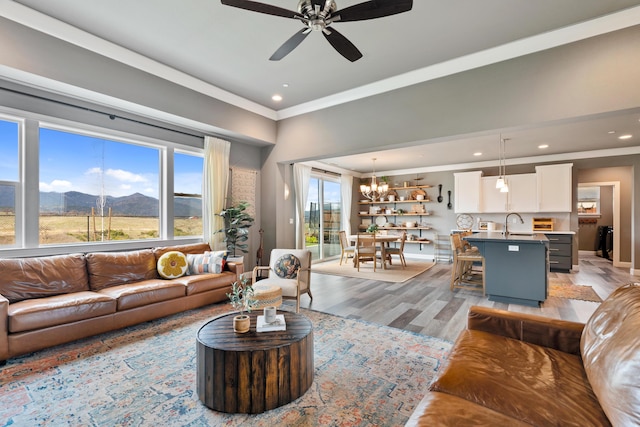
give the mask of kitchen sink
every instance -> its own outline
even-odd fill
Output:
[[[508,236],[532,236],[536,233],[524,232],[510,232],[509,231]]]

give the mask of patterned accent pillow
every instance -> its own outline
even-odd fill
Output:
[[[157,266],[157,271],[162,278],[168,279],[172,279],[180,277],[186,274],[188,267],[187,262],[187,258],[183,253],[176,251],[169,251],[164,254],[158,259]]]
[[[298,270],[301,266],[300,260],[292,254],[285,254],[280,257],[274,264],[274,270],[277,276],[281,278],[288,279],[293,279],[297,278],[297,274]]]
[[[193,275],[212,273],[222,273],[226,262],[227,255],[227,251],[207,251],[202,254],[187,254],[188,270],[188,274]]]

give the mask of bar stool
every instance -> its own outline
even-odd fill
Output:
[[[470,248],[466,249],[461,236],[458,232],[450,235],[453,255],[453,263],[450,284],[450,289],[458,288],[470,290],[482,290],[483,297],[485,295],[485,277],[484,273],[485,267],[484,258],[477,250],[477,248]],[[480,263],[481,270],[474,268],[474,263]]]

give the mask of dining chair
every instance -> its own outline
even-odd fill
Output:
[[[398,255],[403,269],[406,267],[406,261],[404,255],[404,247],[407,237],[406,231],[403,232],[400,238],[400,242],[398,247],[389,247],[385,248],[385,255],[389,261],[390,265],[392,264],[392,255]]]
[[[356,238],[355,254],[354,258],[357,270],[360,271],[360,262],[373,261],[373,270],[376,271],[376,266],[378,259],[378,253],[381,253],[381,249],[376,242],[376,235],[373,233],[364,233],[366,234],[359,233]],[[383,260],[380,259],[382,267]]]
[[[485,295],[485,267],[484,257],[474,247],[466,248],[461,236],[458,232],[450,235],[453,255],[453,263],[450,284],[450,288],[452,291],[456,288],[471,290],[481,290],[484,297]],[[480,269],[474,268],[474,264],[480,264]]]
[[[355,255],[355,246],[352,246],[346,234],[346,231],[342,230],[339,233],[339,238],[341,249],[340,265],[342,265],[343,259],[345,260],[345,264],[351,257],[352,259]]]

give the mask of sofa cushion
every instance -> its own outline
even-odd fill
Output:
[[[89,285],[92,290],[97,291],[108,287],[121,285],[129,283],[158,278],[156,269],[157,261],[152,249],[146,249],[144,250],[122,252],[104,252],[88,253],[86,257],[89,276]]]
[[[158,275],[165,279],[172,279],[180,277],[186,274],[188,267],[186,255],[178,251],[170,251],[165,253],[158,259],[157,266]]]
[[[186,286],[186,294],[191,295],[200,293],[215,289],[219,289],[227,287],[230,288],[231,283],[237,280],[235,273],[226,271],[218,274],[208,274],[184,276],[173,280]]]
[[[205,243],[200,243],[159,247],[153,249],[153,250],[157,260],[165,253],[171,251],[178,251],[184,254],[201,254],[207,251],[212,251],[208,243],[204,242]]]
[[[89,290],[88,278],[84,254],[71,254],[67,255],[13,259],[0,259],[0,294],[4,296],[12,303],[33,298],[39,298],[62,294]]]
[[[121,311],[154,303],[182,297],[186,296],[186,286],[180,283],[170,280],[155,279],[130,284],[108,287],[97,292],[108,296],[117,300],[117,311]]]
[[[557,425],[558,420],[563,420],[563,425],[606,427],[610,424],[589,384],[580,356],[574,355],[549,348],[480,331],[465,330],[460,335],[449,358],[448,366],[431,386],[431,390],[450,394],[486,407],[495,411],[533,425]]]
[[[434,392],[429,392],[422,400],[412,414],[405,427],[415,427],[419,426],[430,427],[454,427],[463,426],[486,427],[495,427],[499,426],[510,427],[530,427],[530,424],[524,423],[500,413],[474,403],[449,394]]]
[[[640,425],[640,338],[640,283],[623,285],[613,292],[595,311],[585,325],[581,341],[581,351],[587,376],[595,393],[612,424],[623,426]]]
[[[116,300],[106,295],[88,291],[82,291],[71,294],[67,294],[21,301],[10,305],[8,311],[9,332],[14,333],[29,331],[64,324],[114,313],[116,309]]]
[[[208,251],[202,254],[187,254],[187,261],[189,266],[188,270],[188,274],[193,275],[212,273],[219,273],[223,272],[227,256],[227,251]]]
[[[282,279],[274,275],[275,277],[270,276],[259,281],[260,285],[269,286],[276,286],[281,288],[282,292],[282,296],[287,297],[297,297],[298,293],[298,279]],[[302,292],[305,287],[305,283],[301,282]]]

